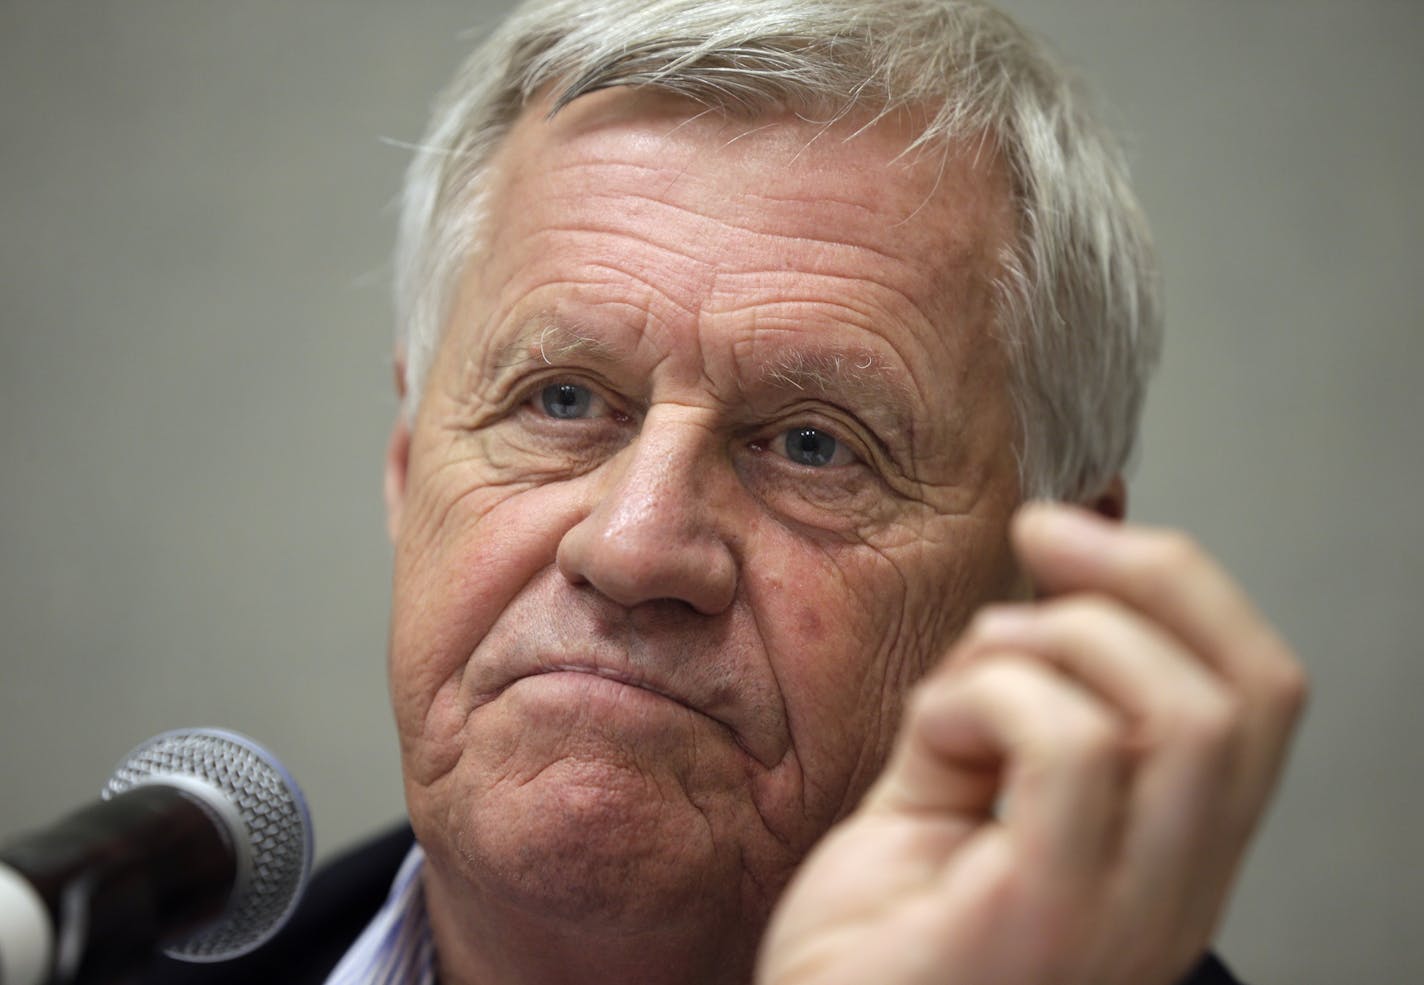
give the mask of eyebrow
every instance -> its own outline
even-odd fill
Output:
[[[909,431],[911,421],[910,407],[914,406],[914,393],[877,352],[862,346],[781,350],[761,365],[762,383],[781,390],[809,391],[823,396],[838,395],[848,397],[854,408],[864,413],[886,418],[886,422],[901,432]]]
[[[581,333],[571,328],[554,324],[550,320],[541,318],[534,321],[514,339],[500,348],[495,355],[493,365],[501,369],[537,360],[551,365],[557,360],[577,354],[590,355],[602,361],[615,361],[622,355],[621,349],[605,340]]]
[[[864,417],[880,419],[884,425],[904,434],[912,430],[912,408],[917,405],[914,392],[878,352],[866,347],[814,346],[809,348],[779,347],[758,362],[754,385],[775,391],[808,393],[821,397],[839,397]],[[544,316],[531,320],[523,331],[496,351],[493,366],[503,369],[539,361],[550,365],[575,355],[606,363],[622,362],[629,354],[624,347]]]

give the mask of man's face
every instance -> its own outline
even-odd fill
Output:
[[[550,121],[539,107],[525,114],[497,154],[487,240],[467,271],[407,444],[398,428],[391,461],[397,543],[390,672],[412,822],[431,857],[435,895],[461,893],[542,914],[621,924],[715,909],[758,924],[810,844],[859,799],[887,756],[907,688],[941,655],[979,604],[1012,592],[1016,577],[1005,534],[1018,494],[1004,359],[991,327],[995,258],[1012,233],[1008,189],[988,150],[900,159],[910,132],[891,123],[816,125],[790,114],[737,123],[676,101],[616,91],[581,98]]]

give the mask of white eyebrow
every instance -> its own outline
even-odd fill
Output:
[[[762,365],[761,374],[762,381],[777,388],[813,392],[823,395],[845,395],[864,410],[877,409],[889,415],[896,428],[908,429],[911,409],[915,404],[913,393],[879,354],[867,348],[818,348],[812,350],[790,349],[779,351]]]
[[[577,353],[588,353],[606,360],[613,360],[617,354],[616,347],[605,341],[553,323],[546,319],[538,319],[513,340],[499,349],[494,365],[501,367],[521,364],[535,358],[551,366],[556,359],[561,359]]]

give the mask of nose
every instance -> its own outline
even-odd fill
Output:
[[[606,477],[589,512],[563,535],[557,550],[557,564],[564,577],[574,584],[587,584],[627,609],[657,599],[678,599],[702,614],[716,614],[730,606],[736,590],[737,564],[725,531],[731,528],[724,503],[719,505],[717,456],[706,429],[688,420],[655,420],[654,413],[645,418],[638,437],[602,469]]]

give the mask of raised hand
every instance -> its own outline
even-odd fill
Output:
[[[1274,788],[1306,689],[1296,658],[1225,573],[1181,534],[1117,525],[1075,508],[1037,503],[1021,510],[1012,529],[1016,549],[1040,596],[1034,602],[993,607],[979,614],[945,661],[913,693],[891,761],[856,813],[831,831],[803,866],[779,906],[763,945],[757,978],[764,985],[931,983],[945,985],[1173,985],[1206,950],[1249,838]]]

